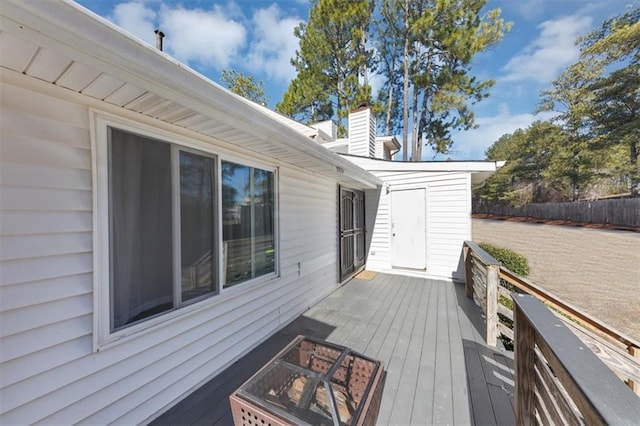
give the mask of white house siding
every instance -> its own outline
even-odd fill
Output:
[[[470,238],[470,173],[438,172],[393,172],[373,171],[372,173],[384,180],[385,184],[379,196],[373,191],[367,191],[368,228],[371,234],[366,268],[374,271],[400,273],[450,279],[462,279],[463,271],[459,262],[463,241]],[[427,201],[426,212],[426,272],[410,270],[394,269],[391,264],[390,193],[386,193],[388,187],[389,191],[414,188],[425,188]]]
[[[216,295],[206,309],[199,309],[100,352],[93,352],[92,193],[89,111],[76,96],[67,98],[65,89],[52,89],[55,97],[28,90],[30,78],[26,77],[21,88],[1,82],[0,159],[0,334],[0,424],[57,423],[139,423],[150,419],[212,377],[337,286],[337,182],[318,177],[300,169],[279,165],[279,239],[280,278],[257,285],[239,285],[232,294]]]

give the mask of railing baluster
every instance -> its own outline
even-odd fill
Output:
[[[486,341],[488,345],[495,347],[497,342],[498,334],[498,317],[497,312],[498,296],[499,274],[499,265],[488,265],[486,275],[486,304],[485,308],[486,316]]]
[[[627,382],[628,386],[637,394],[640,395],[640,383],[634,381],[630,379]],[[628,348],[628,352],[632,357],[640,359],[640,348],[633,346],[629,346]]]
[[[535,345],[535,334],[533,329],[521,310],[516,305],[514,308],[514,320],[515,338],[514,345],[515,377],[515,394],[514,398],[515,412],[515,423],[519,425],[533,425],[536,423],[535,416],[535,382],[534,367]]]
[[[464,251],[465,275],[465,286],[466,296],[469,298],[473,298],[473,287],[474,281],[473,283],[472,264],[472,252],[470,248],[465,244],[463,249]]]
[[[525,278],[516,275],[505,267],[499,266],[498,281],[495,305],[499,313],[511,319],[511,315],[505,314],[507,307],[500,305],[499,298],[501,294],[507,297],[505,289],[499,285],[499,280],[503,279],[518,289],[518,291],[533,295],[553,309],[572,321],[567,326],[614,372],[637,394],[640,395],[640,343],[619,331],[614,329]],[[485,326],[485,336],[487,343],[492,345],[496,340],[492,334],[494,327],[491,323],[493,316],[493,305],[491,266],[500,264],[476,244],[470,241],[465,241],[463,254],[465,263],[465,288],[467,296],[476,300],[486,317]],[[496,319],[496,336],[503,334],[507,337],[511,337],[507,327],[499,321],[500,315]]]
[[[583,344],[552,312],[532,295],[514,294],[515,338],[515,419],[517,425],[529,425],[537,422],[537,416],[544,420],[546,413],[536,413],[536,401],[548,401],[553,404],[554,399],[566,397],[571,406],[575,406],[579,412],[577,421],[587,424],[613,424],[636,425],[640,415],[640,399],[627,388],[600,359]],[[554,378],[545,384],[556,387],[559,392],[536,386],[535,362],[540,366],[547,362]],[[537,370],[544,373],[545,367]],[[558,408],[564,404],[560,401]],[[569,415],[570,411],[563,413]]]

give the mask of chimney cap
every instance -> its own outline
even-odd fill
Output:
[[[363,100],[358,103],[356,108],[350,111],[353,112],[357,112],[368,109],[370,108],[368,102],[365,100]]]

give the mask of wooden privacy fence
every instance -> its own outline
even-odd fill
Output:
[[[625,199],[618,199],[556,203],[537,203],[516,207],[500,205],[486,205],[475,203],[473,213],[490,214],[556,220],[562,220],[591,223],[608,224],[623,227],[640,227],[640,198],[629,198]]]
[[[514,294],[527,294],[535,297],[553,310],[562,323],[612,371],[634,391],[640,395],[640,343],[542,288],[534,283],[513,273],[473,242],[466,241],[464,245],[465,276],[466,296],[475,298],[485,315],[485,336],[487,344],[495,346],[498,338],[501,334],[514,341],[514,331],[507,325],[515,320],[511,301]],[[505,284],[511,284],[516,292],[509,291]],[[498,317],[504,317],[507,321],[501,322]]]

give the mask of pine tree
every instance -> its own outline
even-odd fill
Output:
[[[425,1],[409,0],[384,0],[381,13],[385,18],[386,24],[381,25],[378,32],[380,38],[398,37],[393,41],[387,42],[397,46],[404,46],[401,62],[386,61],[397,65],[402,70],[394,73],[387,69],[385,73],[389,78],[402,74],[401,78],[387,83],[399,88],[398,80],[402,81],[401,116],[395,107],[391,96],[384,96],[381,100],[386,101],[386,112],[392,114],[391,122],[396,123],[402,121],[402,126],[390,124],[389,128],[401,127],[405,136],[411,132],[412,161],[421,161],[423,144],[430,145],[437,153],[447,153],[453,143],[451,130],[466,130],[474,127],[474,115],[468,106],[488,96],[488,90],[493,84],[492,80],[479,80],[471,75],[471,61],[474,55],[499,42],[511,26],[500,18],[500,10],[496,9],[479,14],[487,0],[429,0]],[[403,160],[408,160],[408,140],[403,141]],[[398,56],[395,50],[392,57]]]
[[[275,107],[280,112],[307,123],[333,118],[337,119],[340,134],[344,134],[345,130],[342,122],[350,110],[362,102],[369,102],[371,97],[367,74],[371,64],[372,53],[366,46],[366,36],[371,18],[373,1],[365,0],[313,0],[308,21],[299,25],[293,32],[300,40],[300,45],[292,62],[297,72],[297,76],[290,84],[281,101]]]
[[[580,63],[598,67],[599,74],[590,81],[589,89],[594,96],[590,99],[592,104],[591,109],[595,132],[607,146],[614,147],[619,145],[626,146],[628,153],[628,164],[621,168],[628,177],[631,193],[638,197],[640,190],[640,170],[638,160],[640,133],[640,7],[636,7],[624,13],[603,22],[601,26],[580,40],[581,48],[581,58]]]
[[[245,98],[262,105],[266,105],[268,101],[268,97],[265,94],[264,86],[262,81],[256,81],[254,77],[234,70],[222,70],[220,79],[222,84],[232,92]]]
[[[568,180],[572,193],[572,201],[577,201],[585,187],[597,176],[598,167],[601,156],[597,155],[591,117],[593,116],[592,105],[593,94],[590,89],[589,84],[598,70],[598,66],[593,64],[581,62],[569,66],[552,84],[552,88],[542,91],[539,111],[555,111],[559,114],[552,120],[562,125],[568,136],[566,143],[556,149],[551,167],[551,176],[557,179],[563,178]]]

